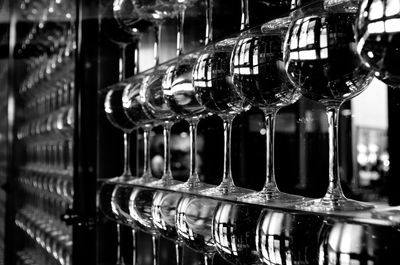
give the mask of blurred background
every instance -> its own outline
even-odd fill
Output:
[[[96,207],[96,191],[98,180],[119,176],[123,163],[123,134],[108,122],[103,109],[104,95],[101,90],[118,81],[118,47],[103,30],[111,26],[113,18],[108,11],[112,0],[18,0],[0,1],[0,264],[14,265],[26,249],[35,248],[31,240],[15,224],[22,210],[40,220],[42,216],[53,218],[64,234],[60,235],[61,248],[75,264],[110,264],[114,259],[115,227],[99,213]],[[398,205],[400,201],[399,184],[400,153],[398,116],[400,112],[400,92],[375,79],[365,92],[343,105],[340,115],[340,167],[344,192],[347,197],[383,205]],[[53,192],[57,197],[30,193],[26,180],[26,167],[29,162],[28,144],[17,136],[32,117],[26,105],[28,94],[21,95],[21,89],[36,66],[34,58],[38,58],[64,44],[71,45],[67,72],[59,71],[60,76],[70,76],[66,103],[54,112],[74,110],[75,123],[63,133],[62,145],[71,146],[68,165],[60,172],[37,173],[38,179],[47,178],[68,187],[65,195],[44,186],[39,192]],[[327,187],[328,153],[327,119],[323,107],[302,97],[298,102],[279,111],[276,123],[275,167],[278,185],[283,192],[318,198],[324,195]],[[265,175],[265,133],[263,112],[254,108],[238,116],[233,123],[232,148],[233,179],[238,186],[256,190],[263,186]],[[198,133],[198,156],[201,179],[209,184],[218,184],[221,180],[223,165],[223,128],[220,118],[212,116],[200,121]],[[212,8],[214,41],[240,31],[240,0],[215,0]],[[153,67],[153,53],[154,31],[152,26],[144,25],[139,43],[133,42],[127,46],[126,72],[128,77],[134,74],[136,60],[140,72]],[[183,181],[187,178],[189,169],[189,146],[188,123],[181,121],[172,127],[172,168],[175,178]],[[189,52],[204,47],[205,19],[205,4],[199,1],[186,10],[184,38],[185,50]],[[291,6],[305,4],[312,1],[273,1],[255,0],[249,2],[250,26],[256,26],[287,13]],[[160,63],[176,57],[176,17],[164,21],[160,44]],[[163,168],[163,148],[162,127],[152,130],[151,165],[154,176],[161,177]],[[131,168],[139,175],[142,170],[143,137],[141,130],[133,133]],[[139,233],[140,262],[149,258],[151,240],[149,234]],[[161,264],[168,264],[174,246],[162,239]],[[54,39],[57,27],[64,27],[73,31],[60,45]],[[185,248],[186,264],[198,264],[202,259],[201,255]],[[131,246],[129,228],[123,228],[123,251],[128,258]],[[49,12],[49,2],[58,5],[66,1],[57,14],[40,16]],[[42,256],[43,264],[60,264],[51,257]],[[225,264],[218,256],[214,264]],[[56,79],[50,86],[59,86]],[[139,44],[139,54],[134,53]],[[40,186],[39,180],[32,184]]]

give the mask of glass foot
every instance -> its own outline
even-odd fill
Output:
[[[147,186],[152,187],[158,187],[162,188],[166,187],[179,185],[179,184],[183,182],[172,179],[165,180],[163,179],[158,179],[158,180],[144,184]]]
[[[284,205],[297,203],[301,202],[305,200],[305,197],[300,196],[281,192],[277,191],[273,192],[260,191],[262,192],[257,192],[249,194],[246,195],[238,199],[245,202],[260,204],[265,205],[271,205],[282,206]]]
[[[343,198],[329,199],[324,198],[308,201],[295,205],[295,208],[305,210],[317,212],[322,212],[345,211],[357,211],[368,210],[374,208],[373,205],[357,201],[348,199],[344,197]]]
[[[399,226],[400,224],[400,206],[393,206],[395,207],[390,207],[383,209],[375,210],[371,212],[372,216],[372,217],[390,221],[393,225]]]
[[[251,190],[250,190],[234,186],[228,186],[230,187],[222,186],[218,186],[213,188],[203,190],[199,193],[206,196],[217,197],[226,198],[237,199],[237,198],[249,193],[253,191]]]
[[[211,185],[204,183],[200,182],[190,183],[187,182],[183,183],[175,185],[168,187],[170,190],[179,191],[186,191],[193,192],[206,189],[211,187]]]

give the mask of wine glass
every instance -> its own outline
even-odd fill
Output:
[[[131,174],[130,165],[130,150],[129,145],[131,131],[136,128],[136,125],[127,118],[124,112],[122,100],[123,86],[116,85],[115,87],[107,92],[104,105],[106,116],[113,125],[124,132],[124,170],[121,176],[114,178],[103,183],[100,189],[99,195],[101,202],[105,201],[106,205],[100,204],[107,217],[111,215],[111,219],[117,221],[117,264],[125,264],[120,254],[120,220],[123,224],[123,216],[119,216],[117,212],[111,210],[110,207],[113,201],[113,191],[116,187],[117,183],[123,181],[127,181],[133,178]]]
[[[321,199],[300,203],[298,207],[311,210],[327,212],[341,210],[363,210],[371,208],[371,205],[347,199],[343,194],[340,183],[338,151],[338,120],[340,107],[343,102],[361,93],[371,81],[373,76],[370,71],[362,67],[361,62],[356,52],[356,45],[352,28],[355,20],[355,15],[353,9],[329,8],[325,9],[323,1],[304,8],[294,15],[285,41],[284,54],[285,69],[290,80],[301,92],[304,96],[320,103],[325,107],[328,119],[329,133],[329,185],[326,195]]]
[[[205,188],[206,186],[199,182],[199,178],[189,178],[187,182],[180,184],[172,179],[170,168],[169,143],[169,138],[171,122],[177,119],[178,115],[172,110],[168,104],[164,93],[169,89],[172,84],[171,79],[171,69],[174,69],[176,61],[171,64],[163,66],[154,73],[153,78],[147,81],[148,85],[144,86],[143,95],[144,104],[152,114],[164,123],[164,174],[162,178],[166,180],[162,184],[159,180],[158,182],[167,188],[175,190],[191,190]],[[152,209],[152,220],[158,233],[169,239],[175,241],[176,247],[176,252],[177,264],[182,264],[182,243],[177,234],[175,223],[176,208],[182,196],[180,193],[161,191],[157,191],[154,195]]]
[[[179,116],[171,110],[164,96],[164,89],[172,84],[165,77],[171,63],[167,63],[156,68],[144,81],[141,92],[142,96],[141,98],[143,106],[157,119],[162,122],[164,138],[164,168],[161,180],[148,184],[151,186],[161,186],[168,187],[176,185],[180,182],[175,181],[172,176],[170,161],[170,142],[171,128]],[[175,242],[176,256],[176,264],[182,264],[183,255],[181,243],[176,233],[175,222],[176,205],[181,197],[180,193],[171,193],[163,191],[156,191],[154,194],[151,209],[151,220],[154,226],[154,230],[157,235],[161,235]],[[157,3],[154,10],[155,12],[163,6],[172,5],[173,11],[178,10],[177,51],[178,57],[184,49],[183,32],[185,10],[190,3],[195,1],[173,1],[170,3]]]
[[[149,74],[149,71],[135,77],[130,82],[126,83],[122,99],[125,113],[128,118],[143,129],[144,145],[144,163],[142,176],[138,179],[133,180],[126,182],[129,184],[144,185],[159,180],[154,178],[151,172],[150,159],[150,133],[154,125],[156,125],[154,117],[142,106],[141,97],[141,87],[146,74]],[[152,235],[153,253],[153,263],[154,265],[158,264],[158,240],[159,238],[155,230],[151,221],[151,208],[152,198],[154,191],[150,188],[135,186],[133,187],[128,187],[129,192],[126,192],[129,196],[127,212],[136,223],[138,228]]]
[[[147,182],[152,180],[151,172],[145,169],[150,169],[149,165],[150,161],[147,154],[145,159],[148,163],[145,162],[145,168],[144,172],[150,172],[147,178],[143,178],[137,182],[145,183],[150,186],[167,186],[177,183],[173,180],[170,165],[170,133],[173,123],[176,119],[176,115],[168,110],[167,104],[163,102],[161,82],[166,66],[160,66],[147,75],[140,86],[139,96],[140,102],[145,111],[155,118],[162,122],[164,134],[164,173],[160,181]],[[148,214],[148,203],[153,201],[148,199],[153,197],[155,190],[149,189],[142,189],[136,188],[128,191],[131,192],[129,213],[133,215],[133,219],[137,220],[137,225],[146,231],[152,233],[154,256],[154,263],[158,263],[158,239],[159,235],[153,225],[152,220],[152,216]],[[152,18],[146,17],[155,23],[156,38],[155,41],[155,62],[157,67],[159,60],[158,53],[161,30],[161,23],[167,17],[161,17],[157,18],[151,16]],[[183,48],[183,19],[185,6],[181,3],[179,7],[182,12],[180,12],[181,16],[178,25],[178,42],[177,53],[179,55]],[[142,16],[152,12],[158,12],[159,6],[154,6],[154,10],[150,10],[144,11],[141,1],[135,1],[136,9],[141,11]],[[164,3],[163,8],[176,7],[170,3]],[[126,113],[133,115],[132,119],[137,119],[136,113],[129,111]],[[149,126],[144,126],[146,139],[148,132]],[[149,144],[145,149],[148,155]],[[167,11],[164,15],[168,16],[170,15]],[[122,192],[126,193],[126,189]],[[181,260],[180,256],[177,260]],[[176,252],[181,254],[181,251]]]
[[[249,194],[240,198],[241,200],[251,202],[263,204],[277,204],[288,203],[302,199],[302,197],[288,194],[279,191],[275,180],[274,161],[274,143],[275,121],[276,115],[279,109],[285,106],[292,104],[298,100],[300,96],[300,90],[292,86],[285,75],[282,51],[281,50],[284,39],[284,35],[290,22],[290,17],[285,17],[273,20],[265,24],[261,27],[254,28],[241,35],[236,45],[232,54],[231,69],[233,78],[233,82],[239,94],[253,106],[259,108],[264,112],[266,123],[266,180],[263,189],[259,192]]]
[[[178,117],[168,106],[163,96],[162,82],[165,73],[168,68],[169,63],[166,63],[157,67],[148,75],[144,78],[143,83],[140,89],[140,100],[144,109],[154,117],[163,126],[164,146],[164,165],[163,174],[160,180],[154,181],[146,184],[146,186],[155,187],[167,187],[181,183],[173,179],[170,162],[170,140],[171,128]],[[169,237],[174,233],[172,228],[170,232],[164,233],[165,231],[159,228],[167,227],[165,222],[163,227],[160,222],[166,221],[159,218],[163,206],[165,205],[163,195],[168,196],[168,200],[172,205],[180,198],[179,194],[172,195],[167,192],[158,191],[154,189],[141,189],[137,191],[136,198],[143,197],[145,193],[147,197],[152,199],[148,202],[146,199],[146,203],[151,203],[151,205],[146,204],[146,208],[141,209],[137,208],[141,212],[140,216],[146,218],[145,222],[149,231],[153,234],[154,244],[158,244],[158,237],[161,235],[167,235],[167,238],[174,240],[176,244],[176,248],[177,264],[182,264],[182,252],[178,241],[175,241],[176,237]],[[168,211],[168,213],[173,214],[173,210]],[[150,215],[149,212],[147,206],[150,207]],[[143,209],[147,214],[143,214]]]
[[[220,255],[229,262],[233,264],[260,264],[256,250],[256,232],[257,222],[261,213],[262,209],[260,206],[240,203],[235,203],[221,202],[217,207],[213,216],[212,223],[212,236],[215,243],[215,247]]]
[[[158,120],[162,122],[164,130],[164,172],[161,180],[147,184],[153,187],[159,186],[173,189],[184,186],[173,180],[170,165],[170,131],[173,124],[179,117],[171,109],[167,103],[164,96],[164,90],[171,85],[168,78],[166,78],[167,71],[172,64],[177,63],[174,61],[157,67],[150,75],[146,77],[141,90],[142,94],[141,99],[144,107]],[[176,252],[177,264],[182,264],[182,244],[177,235],[175,225],[175,219],[176,207],[181,196],[181,193],[172,193],[164,191],[154,191],[153,200],[151,210],[151,220],[157,233],[165,237],[174,241],[176,245]]]
[[[200,119],[208,114],[203,106],[198,101],[195,96],[195,91],[192,85],[192,77],[191,72],[199,54],[199,52],[194,52],[179,58],[176,63],[171,65],[167,70],[164,79],[163,93],[168,105],[172,111],[183,119],[187,120],[189,124],[190,140],[190,168],[188,181],[181,185],[175,187],[174,189],[188,189],[192,188],[200,183],[198,172],[196,156],[197,154],[196,147],[197,127]]]
[[[170,128],[168,124],[164,120],[169,120],[173,117],[182,117],[189,121],[191,143],[190,162],[190,175],[188,179],[185,183],[169,186],[168,189],[179,190],[192,190],[208,187],[200,182],[197,172],[196,157],[196,132],[199,119],[202,115],[203,108],[198,103],[194,97],[194,91],[189,91],[190,95],[187,95],[190,102],[179,101],[185,96],[176,89],[184,88],[178,84],[173,82],[181,78],[189,78],[184,82],[191,87],[190,73],[192,68],[187,68],[187,60],[183,59],[180,64],[176,61],[166,67],[161,69],[161,73],[143,93],[144,102],[151,101],[151,105],[145,103],[151,112],[160,119],[164,121],[164,131],[168,136]],[[171,193],[160,191],[154,195],[152,210],[152,219],[158,232],[159,233],[170,239],[175,240],[176,244],[176,252],[177,264],[182,264],[182,242],[177,236],[175,221],[176,209],[181,196],[179,193]],[[211,4],[207,0],[207,27],[206,37],[208,41],[212,36],[212,32],[210,12]],[[179,35],[183,33],[183,21],[181,20],[182,24],[178,30],[178,47],[177,52],[179,55],[183,49],[183,35]],[[165,161],[168,165],[164,167],[166,173],[169,171],[169,156],[165,154]],[[150,92],[151,88],[158,89],[156,93],[150,93],[146,101],[146,94]],[[164,147],[165,149],[169,141],[167,136]],[[189,103],[185,106],[178,106],[182,103]],[[177,91],[178,94],[171,93],[171,91]],[[153,99],[158,98],[158,104]],[[178,73],[176,69],[181,69]],[[162,98],[157,96],[162,94]],[[183,12],[180,17],[183,18]],[[192,58],[188,60],[193,62]]]
[[[212,196],[228,196],[233,197],[249,191],[236,187],[233,182],[231,174],[230,147],[231,129],[232,121],[236,114],[245,109],[244,101],[238,95],[232,86],[229,74],[229,60],[234,44],[234,39],[226,39],[208,47],[202,51],[193,53],[182,58],[177,64],[175,68],[170,69],[170,74],[166,76],[172,87],[165,92],[166,96],[174,110],[188,119],[190,127],[191,142],[191,166],[189,179],[187,183],[199,183],[195,158],[192,154],[196,154],[195,145],[196,147],[195,136],[197,124],[200,118],[210,114],[217,114],[223,119],[224,125],[224,173],[222,183],[217,187],[201,187],[190,192]],[[203,197],[191,196],[184,196],[178,203],[176,218],[176,225],[179,236],[188,246],[197,251],[204,253],[205,263],[210,264],[216,251],[211,234],[211,221],[217,202]],[[248,26],[248,22],[246,9],[247,1],[242,1],[242,8],[243,18],[246,23],[242,23],[242,29]]]
[[[169,67],[164,78],[166,84],[164,87],[164,95],[171,109],[176,113],[189,122],[190,142],[190,166],[189,179],[184,183],[169,188],[173,190],[180,190],[193,192],[210,187],[201,182],[198,173],[197,163],[196,154],[197,156],[196,148],[197,126],[200,119],[208,114],[204,106],[199,103],[195,96],[195,90],[192,81],[192,72],[200,52],[196,52],[184,56],[178,60],[176,64]],[[192,196],[183,196],[176,205],[176,229],[180,239],[192,248],[205,253],[205,262],[209,262],[212,258],[215,252],[215,248],[209,243],[211,241],[211,219],[210,215],[200,215],[202,208],[204,212],[212,211],[216,206],[216,202],[212,200],[207,201],[203,200],[199,200],[197,206],[204,206],[200,208],[193,207],[189,208],[197,215],[195,219],[199,225],[198,230],[192,230],[186,225],[186,221],[195,215],[186,215],[185,211],[188,207],[188,203],[192,200]],[[206,231],[206,236],[202,231]],[[195,205],[195,202],[190,205]]]
[[[131,43],[135,43],[134,62],[134,73],[138,73],[138,54],[139,40],[142,32],[148,27],[148,23],[141,21],[131,1],[129,0],[116,0],[103,2],[103,15],[104,19],[102,25],[102,30],[110,40],[118,45],[119,49],[119,81],[125,80],[125,69],[126,59],[125,55],[127,45]],[[114,92],[109,91],[105,99],[113,99],[117,105],[117,124],[120,119],[119,127],[124,133],[124,170],[121,176],[117,180],[126,181],[133,178],[129,164],[130,160],[130,141],[131,133],[136,126],[125,115],[122,104],[123,85]],[[123,262],[120,258],[120,246],[119,242],[120,236],[120,224],[117,222],[117,262]],[[111,196],[111,204],[114,205],[116,200],[119,196],[114,193],[120,189],[114,186]],[[136,245],[135,229],[133,227],[132,231],[133,241],[133,245]],[[123,214],[118,219],[123,223],[127,221]],[[136,256],[135,249],[133,249],[134,264],[136,261]],[[118,215],[118,210],[113,212]]]
[[[236,41],[236,37],[232,37],[218,42],[205,48],[198,58],[193,70],[193,83],[196,97],[201,105],[205,107],[206,111],[219,116],[223,120],[224,136],[224,168],[223,177],[220,185],[214,188],[200,191],[201,194],[212,196],[237,196],[245,193],[249,191],[235,186],[232,178],[231,165],[231,133],[233,120],[238,113],[248,109],[248,104],[237,92],[233,86],[232,77],[230,73],[230,59],[232,51]]]
[[[365,0],[361,2],[358,12],[355,31],[357,47],[357,51],[364,65],[373,71],[375,76],[387,84],[394,87],[399,87],[400,83],[400,71],[398,65],[400,59],[399,46],[399,37],[400,29],[398,26],[398,16],[400,13],[400,7],[398,1],[394,0],[381,0],[379,1]]]
[[[323,227],[324,219],[320,216],[308,213],[285,212],[271,209],[265,209],[260,215],[256,229],[256,247],[260,260],[265,264],[318,264],[318,242],[321,231]]]

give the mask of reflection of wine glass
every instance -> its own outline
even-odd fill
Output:
[[[319,243],[319,259],[318,264],[324,265],[333,264],[393,264],[393,261],[398,259],[397,257],[400,249],[398,243],[400,235],[398,230],[390,226],[354,223],[350,222],[343,222],[332,220],[326,222],[321,231]]]
[[[398,87],[400,84],[400,69],[399,65],[400,57],[399,45],[400,41],[400,29],[398,25],[398,17],[400,13],[400,6],[397,0],[381,0],[377,1],[365,0],[361,4],[358,13],[355,30],[357,45],[357,50],[365,66],[373,70],[376,77],[391,86]]]
[[[176,207],[178,203],[182,196],[182,194],[176,192],[162,191],[157,191],[154,193],[151,210],[152,221],[157,232],[157,233],[166,238],[173,241],[175,243],[176,257],[176,261],[177,265],[181,265],[183,261],[182,241],[180,239],[177,234],[175,221],[176,217]]]
[[[248,33],[243,34],[238,41],[233,52],[231,66],[233,81],[240,95],[248,101],[252,106],[260,108],[265,113],[266,127],[266,181],[263,189],[259,192],[246,195],[240,199],[247,201],[261,203],[287,203],[302,199],[300,197],[280,192],[275,181],[274,160],[274,138],[275,118],[279,109],[297,101],[300,96],[299,90],[291,85],[284,71],[283,55],[281,50],[284,39],[284,35],[290,22],[290,18],[281,18],[269,22],[260,28],[251,29]]]
[[[261,208],[258,206],[247,205],[238,203],[228,203],[222,202],[217,207],[212,220],[212,233],[216,248],[221,256],[232,264],[259,264],[259,260],[256,251],[256,229],[258,217],[261,212]]]
[[[299,207],[320,211],[351,210],[361,210],[371,208],[372,206],[348,199],[344,196],[340,184],[338,149],[338,126],[339,108],[343,102],[359,94],[365,89],[372,79],[372,74],[363,68],[357,54],[352,27],[355,20],[355,14],[337,8],[325,10],[322,2],[300,10],[299,15],[295,15],[288,31],[285,43],[285,50],[284,54],[285,66],[288,76],[294,85],[300,88],[301,92],[304,96],[319,102],[326,108],[329,128],[329,184],[327,192],[323,198],[300,204]]]
[[[212,264],[216,250],[213,237],[212,236],[212,218],[218,203],[216,200],[204,198],[198,198],[188,195],[181,198],[176,209],[176,226],[177,232],[180,238],[187,246],[196,251],[204,254],[204,264],[207,265]]]
[[[323,219],[317,215],[302,213],[293,213],[270,210],[264,210],[261,214],[258,220],[256,236],[257,251],[261,261],[265,264],[318,264],[318,239],[323,223]]]

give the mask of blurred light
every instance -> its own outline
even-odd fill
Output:
[[[379,150],[379,146],[376,144],[371,143],[371,144],[368,145],[368,148],[370,152],[377,152]]]
[[[370,34],[377,33],[381,33],[385,32],[385,25],[383,21],[376,21],[378,22],[370,23],[368,26],[368,31]]]
[[[367,52],[368,57],[373,58],[374,56],[374,55],[372,51],[368,51],[368,54]]]
[[[187,138],[188,137],[188,133],[184,132],[181,132],[180,135],[181,138]]]
[[[384,10],[383,1],[381,0],[374,0],[371,5],[370,8],[369,18],[370,20],[374,20],[382,18],[384,14]]]
[[[114,1],[113,6],[113,11],[116,12],[121,10],[121,0],[117,1]]]
[[[387,0],[386,2],[386,6],[385,15],[387,16],[391,16],[396,15],[400,13],[400,1],[396,0]]]
[[[400,32],[400,18],[393,18],[385,21],[385,31],[388,33],[393,33]]]

